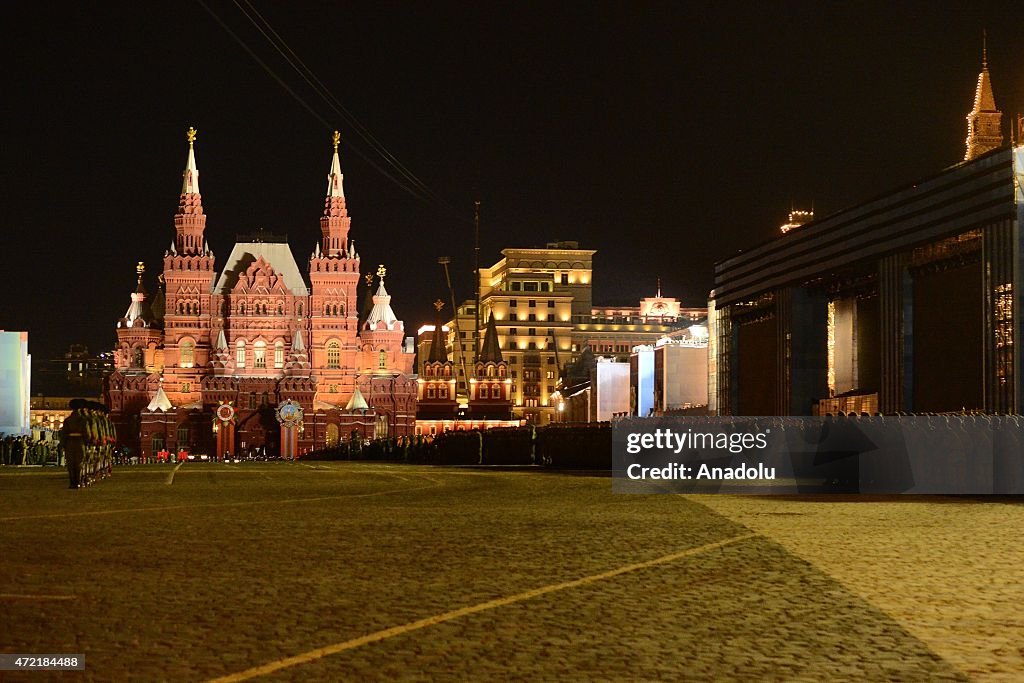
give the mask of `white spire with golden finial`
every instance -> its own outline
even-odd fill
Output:
[[[329,197],[339,197],[344,198],[343,183],[343,174],[341,173],[338,149],[340,142],[340,134],[337,130],[332,133],[333,153],[331,168],[328,177],[328,186],[327,193]]]
[[[376,328],[378,324],[383,323],[387,329],[394,329],[395,325],[398,321],[390,304],[391,298],[386,289],[384,284],[384,280],[386,275],[386,269],[382,264],[378,266],[377,275],[379,278],[379,286],[377,291],[372,298],[374,305],[367,319],[365,324],[367,328],[372,330]]]
[[[185,168],[183,172],[183,182],[181,194],[199,194],[199,172],[196,163],[194,152],[194,143],[197,135],[197,131],[194,127],[190,127],[186,133],[186,137],[189,144],[189,149]]]

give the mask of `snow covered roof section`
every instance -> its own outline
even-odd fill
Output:
[[[214,294],[222,295],[230,293],[240,276],[250,265],[261,257],[272,266],[275,271],[282,276],[285,284],[292,294],[305,296],[310,293],[287,242],[237,242],[226,260],[226,264],[214,288]]]

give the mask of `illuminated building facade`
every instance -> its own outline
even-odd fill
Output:
[[[684,308],[677,299],[663,296],[659,282],[655,296],[643,299],[638,307],[594,307],[589,318],[579,318],[574,321],[573,343],[574,351],[590,348],[593,353],[627,361],[635,345],[652,344],[663,337],[690,336],[688,330],[695,326],[702,326],[707,320],[707,308]]]
[[[560,366],[571,359],[573,352],[573,319],[589,315],[591,308],[593,250],[580,249],[577,242],[559,242],[535,249],[503,249],[502,259],[489,268],[481,268],[481,321],[493,319],[497,344],[509,369],[509,388],[515,416],[540,425],[552,421],[555,408],[550,398],[558,380]]]
[[[195,130],[191,130],[173,241],[165,254],[156,294],[151,298],[144,283],[145,268],[139,263],[137,286],[129,307],[117,325],[116,369],[106,381],[105,397],[125,445],[140,447],[142,454],[188,447],[213,454],[256,448],[273,455],[292,449],[296,454],[353,437],[412,434],[417,389],[412,370],[414,347],[392,309],[383,266],[376,268],[377,284],[366,319],[360,322],[357,305],[361,259],[349,234],[350,226],[335,134],[324,209],[320,218],[320,237],[311,254],[305,274],[299,267],[286,240],[262,232],[239,236],[221,270],[215,267],[215,257],[205,238],[206,225],[194,148]]]
[[[840,410],[938,412],[973,410],[1000,413],[1022,411],[1021,339],[1024,246],[1021,183],[1024,178],[1024,146],[1005,146],[986,62],[980,74],[968,125],[965,161],[938,174],[839,213],[815,221],[716,264],[710,318],[712,354],[710,396],[718,413],[737,415],[803,415]]]
[[[638,306],[611,307],[595,306],[592,299],[594,250],[581,249],[576,241],[552,242],[541,248],[509,248],[502,251],[502,259],[490,267],[481,269],[481,322],[494,318],[499,346],[509,366],[511,399],[515,417],[537,424],[558,421],[559,395],[555,393],[564,367],[589,349],[594,354],[627,361],[633,347],[638,344],[652,344],[659,338],[704,321],[707,314],[705,308],[684,308],[677,299],[662,296],[660,284],[655,295],[642,300]],[[452,339],[448,349],[452,353],[473,353],[474,302],[466,302],[459,310],[460,343]],[[454,331],[456,320],[450,320],[449,327]]]

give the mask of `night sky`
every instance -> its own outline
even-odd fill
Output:
[[[596,250],[594,302],[635,305],[661,278],[664,292],[692,305],[705,304],[713,262],[775,235],[792,203],[814,206],[820,217],[960,161],[986,27],[996,100],[1006,119],[1024,108],[1024,3],[615,3],[388,3],[252,2],[346,108],[441,200],[418,200],[360,158],[353,145],[380,165],[386,164],[276,53],[232,1],[203,1],[323,119],[323,123],[268,75],[199,3],[11,3],[5,10],[2,170],[4,243],[0,256],[0,329],[27,329],[37,363],[80,341],[98,352],[114,345],[114,324],[128,306],[136,260],[146,261],[152,279],[171,240],[189,124],[200,130],[196,147],[209,240],[220,270],[236,235],[259,228],[288,235],[301,269],[318,239],[333,128],[343,135],[342,163],[353,232],[365,270],[385,262],[395,311],[410,331],[432,317],[430,302],[445,292],[437,256],[452,255],[463,298],[471,295],[472,201],[482,200],[482,263],[493,264],[502,248],[570,238]]]

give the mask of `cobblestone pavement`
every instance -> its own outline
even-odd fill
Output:
[[[341,463],[240,465],[186,464],[167,485],[168,466],[126,468],[89,490],[69,491],[56,471],[0,470],[0,651],[86,653],[84,680],[210,680],[378,633],[329,655],[272,671],[258,680],[966,680],[965,675],[1020,673],[1020,624],[1012,607],[1020,605],[1020,551],[1010,547],[1022,508],[1008,505],[919,501],[848,503],[727,496],[613,495],[609,478],[546,473]],[[3,680],[46,680],[47,674],[12,674]],[[483,605],[476,612],[430,620],[455,610]]]
[[[691,496],[705,506],[777,542],[791,554],[813,564],[856,595],[879,608],[953,666],[977,680],[1024,681],[1024,501],[1004,499],[933,498],[781,497]]]

